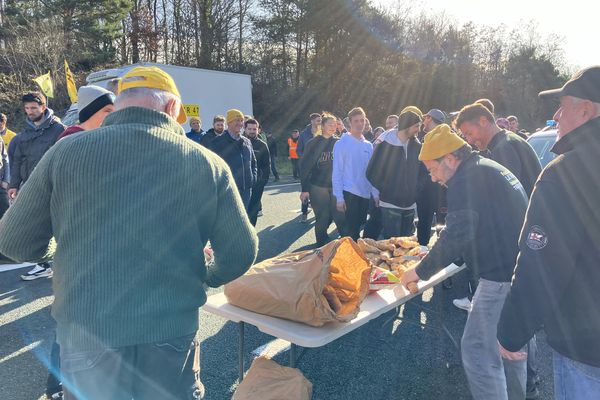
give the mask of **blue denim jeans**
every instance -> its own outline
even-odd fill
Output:
[[[472,307],[467,319],[461,343],[461,352],[463,364],[472,395],[475,400],[521,400],[525,399],[526,377],[526,360],[512,361],[506,360],[501,357],[497,340],[497,326],[506,297],[510,289],[510,282],[495,282],[480,278],[478,286],[473,298]]]
[[[199,344],[194,333],[186,336],[164,340],[159,342],[114,348],[102,348],[90,351],[75,348],[66,344],[61,345],[60,353],[61,370],[65,400],[129,400],[133,399],[188,400],[203,399],[204,389],[199,377]]]
[[[554,392],[556,400],[577,400],[600,399],[600,368],[581,363],[568,358],[555,351],[553,352],[554,364]]]

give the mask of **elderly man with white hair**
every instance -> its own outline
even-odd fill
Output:
[[[136,67],[123,77],[115,104],[116,110],[105,119],[102,127],[89,134],[75,135],[61,140],[46,153],[17,199],[0,223],[0,252],[20,261],[43,261],[54,255],[54,304],[51,312],[57,323],[57,340],[61,347],[61,369],[66,399],[179,399],[202,398],[204,390],[199,379],[198,308],[206,301],[205,286],[217,287],[242,275],[255,260],[258,238],[249,222],[229,168],[219,157],[187,138],[179,123],[185,120],[179,93],[171,77],[157,67]],[[216,263],[208,269],[205,265],[203,248],[210,239]]]
[[[519,252],[511,288],[506,300],[498,326],[498,339],[503,357],[513,360],[525,357],[518,351],[537,330],[543,328],[554,354],[554,398],[562,400],[600,399],[600,270],[598,263],[600,256],[600,214],[597,209],[600,199],[600,64],[578,72],[562,88],[541,92],[539,96],[559,99],[560,105],[554,116],[558,124],[558,141],[551,150],[559,156],[545,168],[535,184],[519,241]]]

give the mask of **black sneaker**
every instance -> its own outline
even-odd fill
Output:
[[[51,268],[50,264],[46,263],[38,264],[32,269],[25,274],[21,275],[20,278],[25,281],[29,281],[38,279],[43,278],[51,278],[53,274],[52,268]]]

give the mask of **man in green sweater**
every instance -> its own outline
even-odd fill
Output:
[[[48,151],[20,192],[18,199],[0,222],[0,252],[16,260],[40,262],[54,256],[55,266],[53,285],[55,296],[52,314],[57,323],[57,340],[61,347],[61,369],[66,399],[179,399],[202,398],[204,390],[199,380],[198,343],[195,336],[199,326],[198,309],[206,301],[205,286],[218,287],[242,275],[256,259],[257,237],[249,222],[229,168],[219,157],[188,139],[178,121],[185,119],[179,93],[171,77],[156,67],[136,67],[126,74],[120,84],[120,94],[115,103],[116,109],[97,130],[75,134],[62,140]],[[214,251],[215,265],[206,269],[203,248],[209,239]]]

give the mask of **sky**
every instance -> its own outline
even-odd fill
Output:
[[[600,9],[600,3],[592,0],[547,1],[533,0],[507,0],[497,1],[475,0],[402,0],[404,7],[408,4],[418,10],[437,12],[443,12],[461,23],[472,21],[476,24],[494,26],[503,23],[510,27],[517,26],[524,21],[532,20],[538,24],[539,33],[544,36],[552,33],[561,36],[566,62],[573,69],[583,68],[592,65],[600,65],[600,21],[597,16]],[[386,7],[398,4],[398,0],[370,0],[374,4]]]

